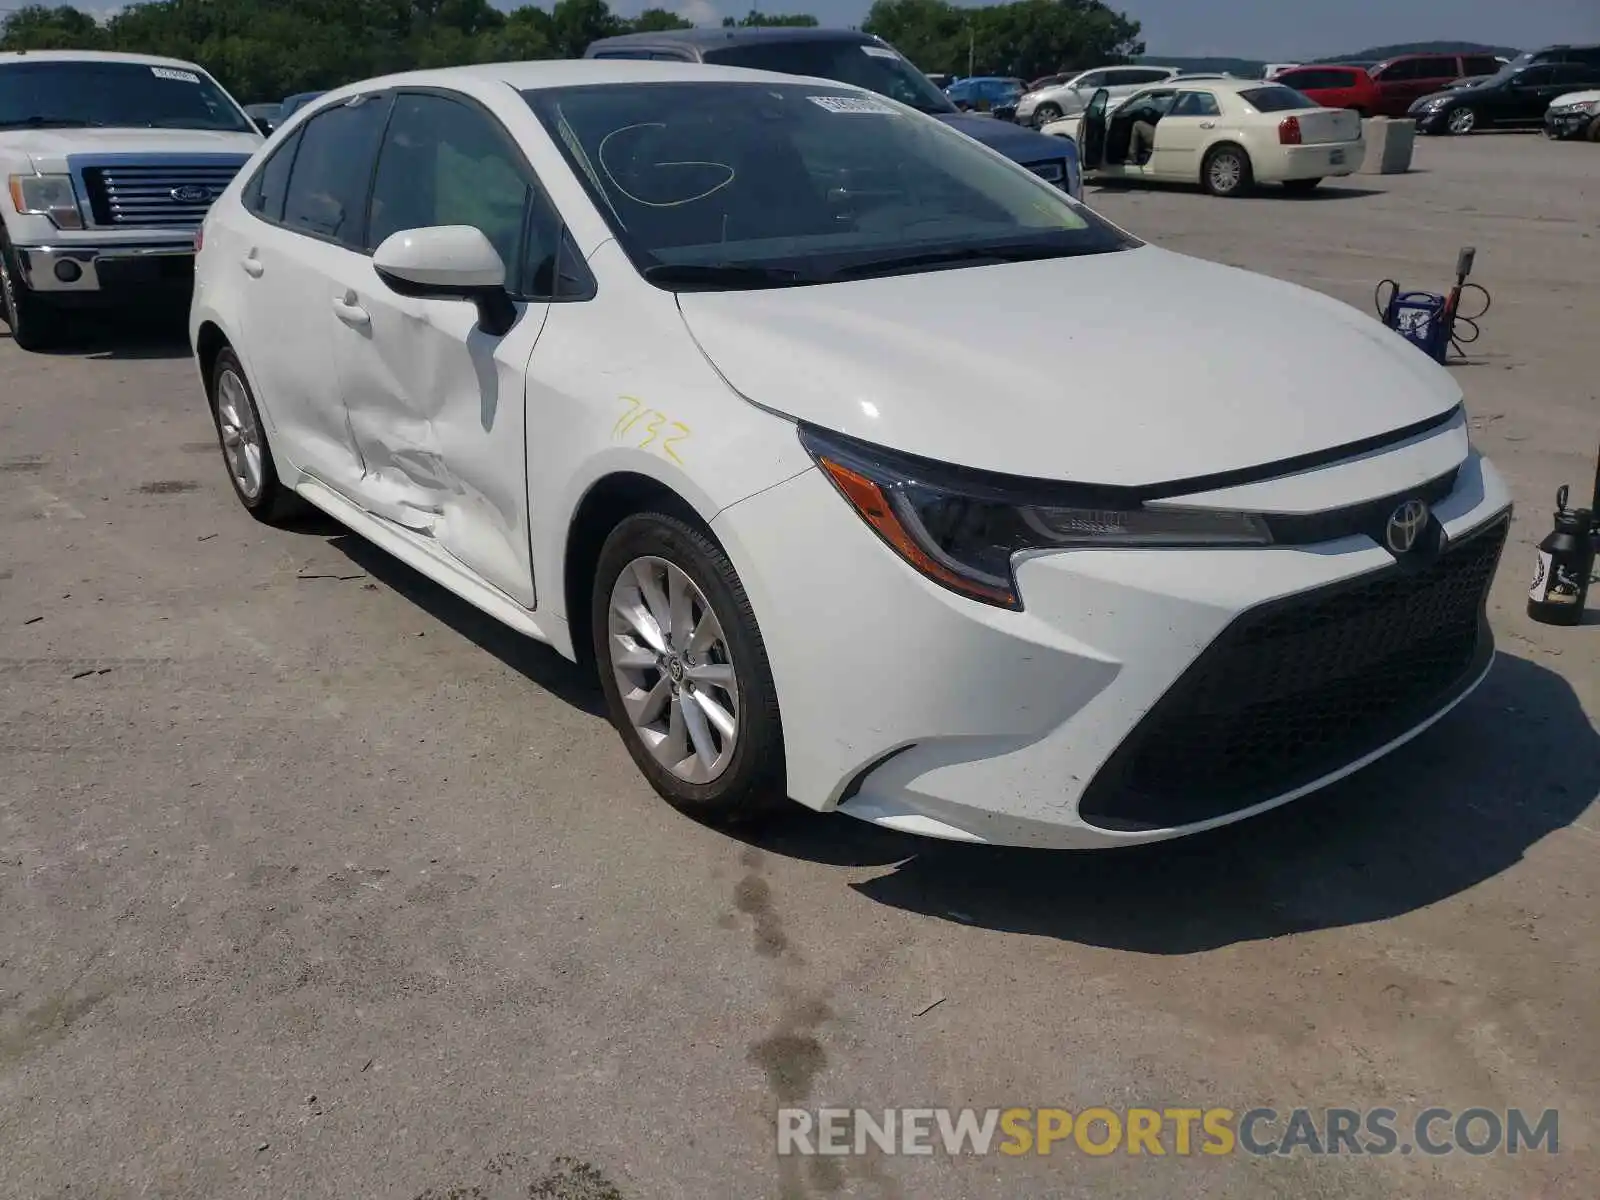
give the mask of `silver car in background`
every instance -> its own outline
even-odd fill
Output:
[[[1114,102],[1148,86],[1173,78],[1180,73],[1177,68],[1154,66],[1121,66],[1097,68],[1083,72],[1058,85],[1027,93],[1019,101],[1014,120],[1038,128],[1063,117],[1080,113],[1097,91],[1104,90]]]

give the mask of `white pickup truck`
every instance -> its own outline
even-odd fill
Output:
[[[0,313],[19,348],[46,348],[61,333],[67,313],[87,307],[148,304],[185,295],[192,284],[195,233],[208,207],[264,139],[258,127],[216,81],[195,64],[155,57],[75,51],[30,51],[0,54],[0,236]]]

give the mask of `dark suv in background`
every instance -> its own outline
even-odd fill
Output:
[[[1419,131],[1428,134],[1465,134],[1491,127],[1540,127],[1551,102],[1564,94],[1600,87],[1600,47],[1558,47],[1519,56],[1488,79],[1467,87],[1426,96],[1414,102],[1409,112]]]
[[[586,59],[641,59],[707,63],[829,79],[873,91],[928,114],[974,138],[1077,197],[1082,193],[1077,147],[1072,139],[1048,136],[990,116],[961,112],[947,95],[882,39],[858,31],[784,27],[748,27],[644,32],[597,40],[586,47]]]

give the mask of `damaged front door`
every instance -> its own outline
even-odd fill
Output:
[[[344,326],[338,357],[350,425],[364,468],[357,499],[370,511],[433,539],[437,547],[528,609],[536,602],[529,554],[525,370],[547,314],[548,302],[533,298],[526,264],[542,257],[539,245],[558,245],[561,226],[508,135],[485,111],[463,98],[430,91],[398,94],[375,172],[366,239],[368,252],[396,231],[446,225],[478,227],[501,254],[519,315],[510,332],[494,337],[479,328],[475,306],[458,300],[403,297],[377,278],[369,258],[352,259],[347,277],[336,281],[335,310]]]

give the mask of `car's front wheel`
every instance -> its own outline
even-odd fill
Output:
[[[1446,118],[1446,127],[1452,135],[1463,135],[1471,133],[1476,127],[1476,112],[1469,106],[1458,106],[1450,111]]]
[[[251,515],[266,523],[275,523],[297,511],[297,497],[281,483],[253,393],[238,356],[227,346],[218,353],[212,370],[211,393],[213,416],[225,465],[236,495]]]
[[[19,348],[30,352],[48,349],[58,341],[61,327],[60,314],[28,289],[18,270],[14,253],[4,235],[0,233],[0,317],[7,324],[13,341]]]
[[[1054,103],[1043,103],[1036,108],[1032,118],[1032,122],[1035,128],[1041,128],[1047,124],[1062,118],[1063,114],[1062,108]]]
[[[767,815],[783,801],[786,778],[778,704],[765,649],[748,597],[728,557],[708,532],[680,516],[662,511],[627,516],[608,536],[600,552],[592,594],[591,627],[595,656],[610,716],[634,760],[656,791],[678,809],[703,820],[730,822]]]

